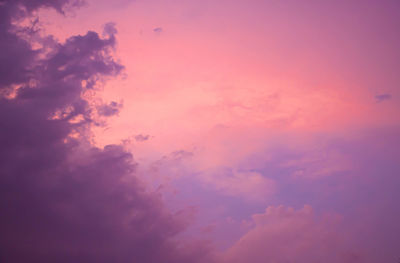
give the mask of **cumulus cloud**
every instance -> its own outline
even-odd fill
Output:
[[[283,263],[296,262],[300,263],[317,262],[347,263],[364,262],[368,262],[350,247],[346,243],[345,236],[337,232],[336,223],[338,219],[334,216],[327,217],[323,219],[318,220],[310,206],[306,205],[301,209],[297,210],[281,206],[275,207],[269,206],[264,213],[253,215],[252,222],[255,226],[248,232],[233,246],[228,251],[226,255],[225,262],[236,263],[246,262],[263,263]]]
[[[123,67],[112,58],[112,50],[115,44],[115,31],[109,24],[106,28],[106,37],[102,38],[95,32],[90,31],[84,35],[72,36],[63,43],[59,43],[49,37],[40,41],[42,48],[34,49],[31,42],[15,32],[22,32],[15,23],[15,19],[29,16],[32,11],[42,7],[54,8],[62,13],[65,7],[78,4],[82,1],[54,0],[10,0],[1,2],[0,11],[0,114],[0,207],[2,213],[0,220],[0,262],[7,262],[210,262],[209,249],[203,244],[181,245],[175,237],[187,224],[181,217],[166,210],[157,195],[149,193],[134,175],[136,167],[132,155],[117,145],[110,145],[101,149],[91,145],[89,138],[91,125],[96,122],[95,115],[111,116],[117,112],[119,104],[112,102],[99,107],[92,107],[83,94],[93,89],[98,81],[120,74]]]

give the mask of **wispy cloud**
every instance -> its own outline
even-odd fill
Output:
[[[388,100],[389,100],[393,97],[392,96],[391,94],[378,94],[380,95],[376,95],[375,98],[376,102],[379,102],[377,103],[382,102]]]
[[[161,27],[157,27],[153,29],[153,32],[157,34],[161,34],[163,32],[163,28]]]

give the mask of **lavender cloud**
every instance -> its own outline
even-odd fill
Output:
[[[131,154],[118,145],[109,145],[102,149],[92,146],[87,138],[90,134],[90,127],[95,121],[93,112],[97,110],[81,94],[93,89],[96,83],[104,78],[118,75],[123,68],[111,55],[115,42],[115,31],[108,24],[106,38],[102,38],[95,32],[90,31],[84,35],[72,36],[63,43],[58,43],[50,37],[46,38],[41,49],[34,49],[30,42],[16,33],[15,19],[29,16],[32,11],[42,7],[53,8],[62,13],[66,6],[79,5],[80,1],[57,0],[13,1],[1,1],[0,10],[0,92],[0,212],[0,262],[187,262],[210,262],[208,247],[202,244],[181,245],[174,237],[186,226],[185,220],[165,209],[158,196],[147,191],[135,176],[136,164]],[[119,105],[112,103],[99,108],[99,114],[107,116],[114,114]]]
[[[143,142],[149,140],[150,136],[151,135],[147,135],[139,134],[134,137],[136,141],[141,142]]]
[[[161,27],[156,27],[158,28],[154,28],[153,31],[153,32],[157,34],[161,34],[163,32],[163,28]]]
[[[389,100],[393,97],[392,96],[391,94],[378,94],[380,95],[376,95],[375,98],[376,102],[379,102],[377,103],[382,102],[388,100]]]

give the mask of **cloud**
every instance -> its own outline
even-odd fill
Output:
[[[337,232],[336,223],[337,219],[334,215],[323,219],[318,219],[310,206],[306,205],[301,209],[297,210],[281,206],[275,207],[271,206],[266,209],[264,213],[253,215],[252,220],[254,227],[248,232],[233,246],[227,252],[225,262],[238,263],[244,262],[265,263],[277,263],[296,262],[300,263],[313,262],[340,262],[345,263],[366,262],[361,256],[348,246],[345,239],[345,236]]]
[[[234,197],[238,197],[244,200],[254,202],[263,202],[275,194],[277,189],[275,180],[274,180],[259,172],[246,169],[239,169],[234,164],[232,167],[219,165],[208,167],[204,167],[201,158],[202,152],[192,148],[192,151],[182,150],[175,151],[150,164],[148,171],[148,175],[158,179],[153,179],[153,181],[160,181],[164,186],[168,182],[172,184],[184,181],[189,179],[193,183],[200,186],[204,189],[212,190],[224,196]]]
[[[143,142],[149,140],[150,136],[151,135],[146,135],[141,134],[137,135],[134,137],[136,141],[141,142]]]
[[[161,34],[163,32],[163,28],[159,27],[156,28],[155,29],[154,27],[153,32],[157,34]]]
[[[389,100],[393,97],[392,96],[391,94],[379,94],[381,95],[376,95],[375,98],[376,102],[379,102],[377,103],[382,102],[388,100]]]
[[[293,205],[297,207],[306,203],[312,204],[313,209],[307,206],[299,210],[283,207],[270,207],[263,213],[254,215],[252,219],[253,228],[247,233],[228,251],[226,262],[234,263],[243,262],[370,262],[376,263],[395,260],[399,249],[397,240],[399,232],[398,224],[400,215],[396,202],[399,198],[398,186],[400,181],[398,175],[400,170],[399,161],[399,128],[384,128],[366,129],[356,132],[347,132],[345,137],[327,137],[314,145],[308,144],[307,151],[301,148],[292,152],[287,149],[275,149],[267,163],[261,155],[251,157],[252,166],[267,174],[275,174],[280,177],[275,179],[278,189],[271,203],[276,202]],[[344,217],[335,223],[335,216],[330,215],[321,217],[314,211],[335,211]],[[304,171],[304,173],[292,176],[296,171]]]
[[[2,40],[0,46],[0,165],[0,233],[0,262],[166,262],[212,262],[209,248],[203,243],[180,243],[175,237],[188,224],[180,214],[174,214],[165,209],[158,195],[149,193],[135,175],[136,165],[132,155],[118,145],[109,145],[101,149],[90,145],[90,129],[99,115],[108,116],[115,114],[119,104],[113,102],[94,108],[83,94],[93,90],[98,82],[119,74],[123,67],[113,59],[112,53],[115,43],[115,31],[110,26],[106,27],[106,38],[102,38],[95,32],[90,31],[84,35],[71,36],[63,43],[58,43],[50,37],[40,39],[41,49],[32,49],[32,43],[15,31],[34,34],[12,23],[15,18],[29,16],[30,12],[41,7],[50,7],[62,12],[67,5],[77,5],[78,1],[57,0],[9,1],[0,4],[0,36]]]
[[[122,107],[122,104],[113,101],[108,104],[103,104],[97,107],[99,108],[97,109],[100,115],[103,116],[109,117],[110,116],[117,115]]]
[[[268,178],[257,172],[251,171],[244,171],[228,168],[219,168],[215,169],[202,172],[199,176],[199,180],[222,193],[229,196],[239,196],[247,200],[254,201],[264,201],[273,195],[276,191],[276,183],[273,179]]]

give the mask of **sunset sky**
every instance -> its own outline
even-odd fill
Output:
[[[10,263],[31,262],[239,263],[399,263],[400,256],[400,0],[202,0],[0,0],[0,234],[0,262]]]

